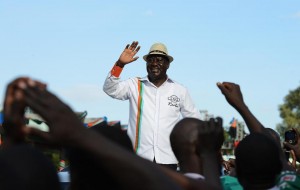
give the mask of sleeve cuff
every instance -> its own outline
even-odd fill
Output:
[[[120,67],[116,65],[114,65],[111,71],[111,75],[116,76],[114,77],[119,77],[123,69],[123,68]]]

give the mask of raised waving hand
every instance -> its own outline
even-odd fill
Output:
[[[133,41],[131,44],[127,44],[124,50],[120,56],[116,64],[121,67],[123,68],[126,64],[130,63],[137,60],[140,57],[136,56],[136,55],[140,48],[140,46],[138,46],[138,41]]]

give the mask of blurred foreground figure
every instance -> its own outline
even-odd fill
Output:
[[[179,162],[180,173],[190,178],[194,179],[203,180],[208,183],[213,184],[217,187],[222,187],[226,190],[232,190],[230,189],[241,190],[242,188],[235,177],[227,176],[221,176],[221,160],[222,162],[221,148],[224,141],[224,133],[222,123],[222,119],[218,117],[216,119],[212,118],[208,121],[202,121],[198,119],[194,118],[184,118],[179,122],[175,126],[170,136],[171,145],[174,152]]]
[[[161,171],[159,167],[151,162],[141,158],[136,155],[131,151],[120,146],[98,132],[85,128],[74,112],[58,98],[47,90],[45,85],[37,81],[32,80],[28,78],[18,78],[8,85],[8,91],[5,102],[5,123],[4,127],[8,134],[14,138],[6,141],[6,148],[16,143],[22,143],[27,134],[36,135],[44,139],[50,143],[64,147],[74,152],[80,152],[85,153],[82,160],[86,161],[90,161],[94,164],[93,167],[85,168],[85,171],[95,175],[92,179],[82,178],[78,177],[78,164],[83,164],[77,161],[73,161],[74,156],[70,158],[71,183],[70,185],[71,189],[97,189],[105,187],[123,189],[131,189],[172,190],[181,189],[174,181]],[[43,118],[49,125],[49,132],[42,131],[35,128],[24,127],[24,111],[26,106],[28,106]],[[102,171],[110,174],[106,182],[102,181],[98,184]],[[16,157],[16,162],[21,162],[22,156]],[[48,168],[40,166],[39,170],[45,170]],[[72,171],[72,167],[77,169]],[[88,183],[92,181],[92,186]],[[39,189],[48,189],[42,187]],[[40,178],[36,177],[37,181]]]
[[[4,116],[3,131],[4,129],[3,144],[1,145],[0,158],[0,190],[15,190],[19,189],[26,190],[59,190],[60,187],[56,170],[51,160],[47,157],[39,150],[25,143],[26,134],[25,129],[25,119],[23,118],[25,106],[24,100],[24,96],[18,88],[18,83],[24,80],[28,80],[28,78],[19,78],[8,85],[4,102],[4,108],[3,112]],[[41,83],[35,83],[40,88],[45,88],[45,86]]]
[[[236,160],[236,172],[238,180],[245,190],[250,189],[257,190],[272,189],[276,189],[276,183],[277,177],[280,173],[282,169],[282,163],[280,159],[279,150],[273,139],[263,134],[259,133],[251,133],[242,140],[237,147],[235,152]]]
[[[239,175],[237,171],[237,177],[245,189],[252,189],[250,188],[258,189],[268,187],[270,188],[274,183],[274,179],[277,185],[272,188],[277,189],[300,189],[300,177],[296,172],[295,168],[290,165],[286,159],[281,144],[279,135],[273,129],[264,127],[258,119],[252,113],[244,101],[242,93],[238,84],[227,82],[222,83],[217,83],[218,88],[219,88],[229,104],[237,110],[243,118],[250,132],[250,136],[243,142],[241,148],[238,145],[236,154],[239,158],[239,165],[236,159],[236,170],[239,170]],[[296,155],[300,155],[300,143],[293,146],[286,144],[284,145],[288,146],[296,152]],[[249,173],[256,174],[256,176],[248,176]],[[262,168],[269,171],[260,172]],[[266,157],[270,159],[268,163]],[[274,144],[277,149],[276,151],[274,148]],[[280,160],[280,165],[277,161]],[[278,173],[278,168],[281,171]],[[277,173],[277,176],[273,176]],[[260,164],[265,163],[267,164]]]

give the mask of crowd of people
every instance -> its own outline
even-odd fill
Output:
[[[137,60],[136,54],[139,50],[138,42],[134,41],[131,45],[127,45],[105,81],[103,89],[109,95],[120,100],[129,100],[130,104],[129,126],[126,134],[118,128],[105,126],[87,129],[71,108],[54,94],[48,90],[46,84],[28,77],[19,77],[8,84],[4,101],[2,133],[4,137],[0,152],[0,186],[2,190],[22,189],[26,190],[45,189],[54,190],[125,189],[174,190],[178,189],[195,190],[222,190],[238,189],[253,190],[300,189],[300,177],[296,165],[296,161],[300,162],[300,138],[295,145],[286,142],[282,145],[278,133],[272,129],[264,127],[249,109],[243,98],[241,90],[238,84],[227,82],[217,83],[217,87],[224,96],[226,100],[243,118],[250,132],[238,145],[235,151],[235,159],[224,160],[221,153],[221,148],[224,141],[223,121],[221,117],[212,118],[207,121],[200,120],[197,110],[186,88],[169,78],[166,72],[174,58],[168,54],[166,46],[160,43],[154,44],[150,49],[149,53],[143,57],[146,62],[148,75],[143,78],[137,78],[121,81],[119,77],[121,72],[125,65]],[[69,163],[70,180],[68,185],[63,187],[53,163],[37,148],[27,143],[26,138],[36,136],[51,144],[63,147]],[[49,127],[49,131],[42,131],[25,125],[24,113],[27,106],[43,118]],[[285,147],[289,148],[294,161],[290,163],[285,154]],[[300,134],[295,129],[298,139]]]

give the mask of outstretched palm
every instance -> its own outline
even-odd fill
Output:
[[[139,45],[138,47],[138,43],[137,41],[133,41],[131,45],[128,44],[120,56],[118,62],[124,65],[125,65],[134,61],[138,59],[140,57],[135,57],[136,53],[139,51],[140,47]]]

